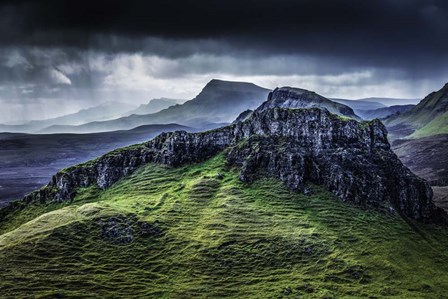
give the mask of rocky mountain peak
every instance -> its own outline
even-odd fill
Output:
[[[269,92],[268,99],[256,110],[263,111],[277,107],[282,108],[294,109],[303,108],[319,108],[328,110],[330,112],[338,115],[360,120],[360,118],[354,113],[353,109],[343,104],[337,103],[330,100],[314,92],[303,89],[290,87],[275,88],[270,94]]]
[[[63,201],[73,199],[79,187],[97,186],[102,189],[107,188],[123,177],[127,176],[143,165],[149,163],[159,163],[174,167],[203,161],[223,151],[230,166],[234,164],[240,171],[240,180],[249,183],[263,176],[269,176],[281,180],[292,191],[311,192],[313,184],[323,186],[342,200],[362,207],[376,209],[398,214],[425,222],[435,222],[446,221],[446,214],[433,205],[431,187],[404,166],[390,148],[387,138],[387,132],[383,124],[378,120],[360,122],[333,114],[326,110],[317,108],[301,109],[286,109],[277,107],[273,109],[257,109],[246,120],[222,128],[200,133],[189,133],[182,131],[163,133],[154,139],[143,144],[117,150],[103,156],[93,161],[64,170],[54,176],[48,186],[27,196],[23,201]],[[22,206],[14,202],[7,210]]]

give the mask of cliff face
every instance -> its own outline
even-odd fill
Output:
[[[426,220],[439,216],[440,211],[431,203],[432,191],[426,182],[413,174],[402,164],[391,150],[387,138],[387,131],[379,120],[359,123],[353,120],[344,120],[323,110],[316,109],[297,111],[275,109],[256,115],[256,121],[243,123],[239,129],[243,131],[245,137],[249,137],[245,142],[231,148],[228,155],[228,161],[241,167],[241,180],[250,182],[261,174],[269,174],[281,179],[290,189],[308,192],[306,182],[322,185],[343,200],[367,207],[397,211],[415,219]]]
[[[162,134],[147,143],[114,151],[90,162],[73,167],[57,173],[46,187],[27,196],[24,201],[62,201],[74,199],[77,188],[96,185],[103,190],[147,163],[160,163],[174,167],[185,164],[203,161],[224,150],[229,164],[239,166],[241,181],[250,182],[258,177],[266,175],[280,178],[293,191],[310,192],[307,183],[321,184],[344,201],[351,202],[361,206],[397,212],[421,221],[437,221],[446,216],[432,204],[432,191],[428,184],[404,167],[392,151],[388,142],[386,129],[380,121],[360,122],[345,119],[321,109],[285,109],[277,108],[256,110],[247,120],[216,130],[200,133],[189,133],[182,131]],[[13,203],[9,208],[13,208],[19,203]]]

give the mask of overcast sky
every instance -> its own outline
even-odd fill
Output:
[[[376,96],[406,98],[420,98],[448,83],[448,0],[378,0],[374,1],[322,0],[295,1],[269,0],[123,1],[110,0],[106,1],[22,1],[14,0],[0,3],[0,122],[54,116],[108,101],[120,101],[138,104],[160,96],[189,99],[198,93],[207,82],[213,78],[252,82],[270,88],[286,85],[310,89],[328,97],[357,98]]]

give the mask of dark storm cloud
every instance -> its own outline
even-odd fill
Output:
[[[361,1],[337,0],[333,1],[313,0],[302,1],[232,0],[137,1],[133,0],[123,1],[114,0],[104,1],[9,1],[1,7],[2,27],[1,41],[3,45],[16,45],[21,44],[83,47],[87,48],[98,47],[104,50],[139,50],[143,45],[136,39],[151,36],[171,40],[219,40],[235,49],[280,54],[293,54],[297,53],[318,55],[349,56],[353,59],[370,58],[372,63],[399,62],[409,57],[416,57],[430,62],[430,56],[446,53],[448,49],[448,2],[441,0],[395,0]],[[178,50],[166,54],[176,55],[191,54],[195,49],[187,46],[184,53]],[[114,43],[112,36],[129,38],[128,42]],[[209,44],[208,51],[219,51],[219,46]]]
[[[447,82],[448,72],[448,0],[380,0],[374,1],[344,0],[220,0],[152,1],[119,0],[100,1],[90,0],[67,1],[55,0],[38,1],[11,0],[0,3],[0,103],[44,103],[45,99],[62,100],[66,103],[83,100],[87,102],[108,100],[115,95],[133,99],[132,92],[139,92],[140,97],[153,96],[192,97],[212,77],[251,81],[270,88],[280,84],[293,85],[323,92],[329,96],[346,96],[354,98],[363,96],[384,95],[419,97]]]

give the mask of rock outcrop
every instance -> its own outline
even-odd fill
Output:
[[[261,106],[256,109],[258,111],[263,111],[277,107],[282,108],[296,109],[301,108],[318,108],[325,109],[334,114],[358,120],[362,120],[354,113],[353,109],[343,104],[332,101],[314,92],[303,89],[288,87],[275,88],[270,94],[269,92],[268,99]]]
[[[246,120],[253,114],[253,110],[247,109],[249,110],[246,110],[239,114],[238,117],[231,123],[236,123],[241,122]]]
[[[381,121],[360,122],[333,114],[326,110],[316,108],[308,109],[258,109],[246,120],[220,129],[199,133],[189,133],[182,131],[162,134],[150,141],[143,144],[117,150],[90,162],[69,168],[56,174],[46,187],[25,197],[24,202],[35,201],[63,201],[73,199],[78,188],[94,185],[104,189],[133,172],[142,165],[149,163],[158,163],[175,167],[181,165],[203,161],[225,150],[228,163],[239,167],[241,180],[249,182],[266,175],[273,176],[282,180],[289,189],[296,191],[306,191],[308,182],[321,185],[344,201],[365,207],[396,212],[411,218],[426,222],[443,220],[446,214],[432,204],[432,191],[428,184],[405,167],[391,150],[387,138],[387,132]],[[10,210],[21,203],[11,203]]]

